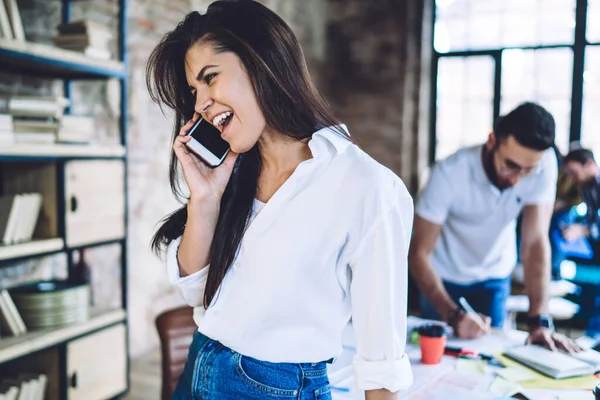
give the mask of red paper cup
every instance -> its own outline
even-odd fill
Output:
[[[446,336],[436,337],[431,337],[419,335],[419,343],[421,351],[421,363],[429,365],[435,365],[440,363],[442,356],[444,352],[446,341]]]

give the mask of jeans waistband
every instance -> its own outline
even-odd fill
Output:
[[[334,358],[330,358],[330,359],[313,363],[283,363],[286,364],[294,364],[301,368],[304,372],[310,374],[311,370],[319,374],[322,371],[327,369],[326,364],[330,364],[334,362]],[[196,330],[195,335],[198,335],[198,340],[202,343],[201,347],[208,342],[215,343],[233,353],[237,353],[236,351],[222,344],[222,343],[212,339],[201,333],[200,331]],[[250,357],[245,355],[241,354],[245,357]],[[264,361],[263,359],[259,361]],[[264,362],[269,362],[268,360]]]

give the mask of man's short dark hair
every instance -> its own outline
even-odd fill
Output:
[[[564,163],[571,162],[576,162],[582,165],[584,165],[591,160],[595,163],[596,162],[592,151],[584,148],[583,148],[573,150],[566,155],[564,159]]]
[[[499,140],[503,140],[511,136],[521,145],[531,149],[543,151],[553,146],[555,139],[555,122],[553,117],[548,111],[538,104],[527,102],[520,105],[509,113],[504,116],[499,117],[494,127],[495,136]]]

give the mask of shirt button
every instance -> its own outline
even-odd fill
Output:
[[[236,263],[235,262],[234,267],[239,268],[240,264],[241,263]]]

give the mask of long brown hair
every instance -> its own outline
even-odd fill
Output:
[[[167,34],[153,51],[148,61],[146,81],[152,99],[160,105],[173,109],[176,114],[173,136],[174,141],[183,123],[193,117],[195,99],[189,92],[185,74],[184,63],[187,50],[199,40],[211,44],[216,52],[233,52],[240,59],[250,78],[267,125],[283,135],[299,140],[309,138],[316,129],[340,124],[311,82],[300,45],[289,26],[276,14],[257,2],[249,0],[220,0],[210,4],[206,13],[192,12],[172,31]],[[234,259],[248,223],[257,189],[258,178],[261,170],[261,158],[257,144],[251,150],[239,156],[221,201],[220,211],[209,256],[210,266],[204,296],[204,307],[209,306]],[[151,243],[153,250],[158,254],[173,240],[183,234],[187,218],[187,206],[185,205],[164,218]],[[170,183],[173,193],[183,202],[184,197],[179,186],[177,160],[173,151],[170,160]],[[335,128],[338,134],[352,140],[341,128]]]

